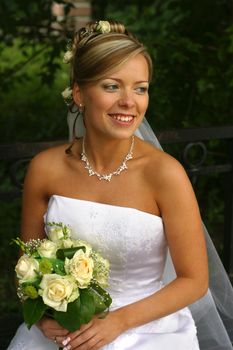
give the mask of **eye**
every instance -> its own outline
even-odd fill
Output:
[[[116,84],[103,84],[104,91],[105,90],[111,92],[113,92],[117,90],[118,90],[119,86]]]
[[[140,94],[144,94],[147,93],[148,89],[148,87],[144,86],[140,86],[136,88],[135,87],[135,91]]]

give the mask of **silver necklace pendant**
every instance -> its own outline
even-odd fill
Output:
[[[101,174],[95,171],[90,164],[85,152],[84,137],[83,138],[82,148],[81,159],[85,164],[85,169],[87,169],[89,174],[89,176],[97,176],[99,180],[105,180],[109,182],[111,181],[113,175],[120,175],[122,171],[127,170],[128,168],[126,162],[127,164],[127,161],[133,158],[134,138],[134,136],[132,136],[132,140],[129,152],[127,154],[124,159],[122,163],[115,171],[108,174]]]

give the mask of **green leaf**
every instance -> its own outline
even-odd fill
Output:
[[[95,313],[95,305],[93,296],[89,289],[84,289],[80,291],[81,307],[81,319],[82,323],[88,323],[91,319],[92,317]]]
[[[50,259],[50,260],[52,263],[54,272],[60,275],[65,275],[64,263],[65,262],[59,259]]]
[[[24,282],[20,285],[23,287],[23,288],[31,285],[35,287],[37,289],[38,289],[41,282],[41,278],[42,279],[40,275],[39,277],[32,281]]]
[[[85,252],[86,251],[86,247],[84,246],[78,246],[80,247],[75,247],[59,249],[57,250],[56,255],[58,259],[65,260],[65,258],[67,258],[71,259],[78,250],[81,249]]]
[[[55,311],[54,317],[60,325],[72,332],[80,328],[81,325],[89,322],[92,318],[95,313],[95,308],[94,299],[91,293],[87,290],[80,290],[80,297],[73,302],[68,304],[67,311],[65,312],[61,312]]]
[[[14,243],[19,246],[22,251],[25,252],[26,248],[26,246],[25,242],[23,242],[18,236],[16,239],[12,239],[10,244],[13,244]]]
[[[57,322],[66,329],[72,332],[80,328],[81,324],[80,317],[80,297],[73,302],[68,304],[67,311],[65,312],[54,311],[54,317]]]
[[[94,299],[95,309],[95,314],[98,314],[106,310],[107,309],[107,305],[104,302],[104,301],[103,297],[98,294],[93,288],[90,292],[91,293],[92,293]]]
[[[32,325],[39,321],[42,317],[47,307],[43,302],[42,298],[32,299],[28,298],[23,304],[23,312],[24,320],[28,328],[29,329],[30,329]]]
[[[97,303],[96,308],[98,309],[104,302],[105,306],[105,309],[103,310],[101,310],[101,312],[103,311],[111,305],[112,301],[112,300],[109,293],[107,292],[100,286],[96,283],[92,283],[90,287],[91,288],[93,289],[97,296],[95,298],[98,303],[99,303],[100,298],[103,301],[98,305]],[[96,313],[98,313],[97,310]],[[97,297],[98,295],[98,299]]]

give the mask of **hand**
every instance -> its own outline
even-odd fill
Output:
[[[77,350],[97,350],[108,344],[118,337],[123,331],[122,327],[122,323],[118,316],[112,312],[104,318],[98,318],[98,315],[93,318],[89,323],[81,326],[80,329],[72,333],[70,332],[63,345],[67,346],[62,350],[70,350],[68,349]]]
[[[45,337],[47,337],[59,345],[57,346],[62,346],[62,342],[66,339],[68,334],[69,334],[69,331],[60,326],[58,322],[50,318],[43,317],[37,324],[37,327],[41,330]]]

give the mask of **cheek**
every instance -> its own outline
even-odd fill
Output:
[[[114,103],[113,98],[112,100],[111,96],[104,96],[106,97],[96,95],[95,97],[89,97],[89,98],[85,100],[86,111],[89,115],[89,113],[97,115],[99,113],[107,113],[113,105]]]
[[[146,113],[144,112],[146,111],[148,107],[149,99],[147,96],[142,102],[141,100],[140,109],[142,113]]]

